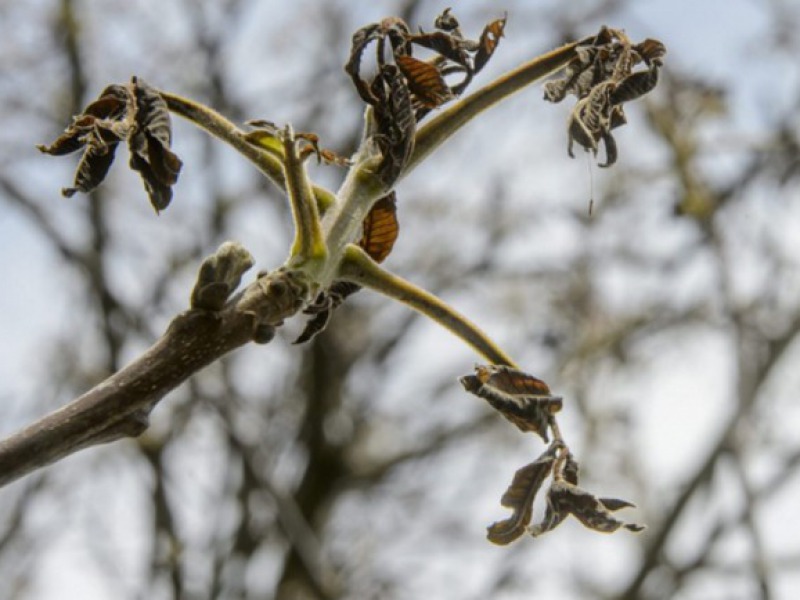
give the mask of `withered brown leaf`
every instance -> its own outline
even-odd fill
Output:
[[[447,8],[435,21],[438,32],[412,34],[403,19],[391,17],[361,28],[353,35],[350,56],[345,66],[361,99],[373,107],[376,126],[372,138],[384,156],[377,172],[387,187],[391,187],[404,169],[413,146],[416,124],[430,111],[462,93],[476,72],[482,68],[492,55],[503,32],[505,19],[492,22],[485,29],[479,41],[464,39],[456,19]],[[367,47],[374,43],[377,70],[373,76],[362,75],[362,60]],[[415,46],[432,50],[437,55],[429,60],[420,60],[412,56]],[[445,78],[455,74],[464,75],[456,85],[450,85]]]
[[[633,45],[623,31],[603,27],[597,35],[581,42],[575,49],[576,56],[567,66],[562,77],[544,83],[544,99],[558,103],[571,93],[579,98],[570,115],[568,126],[568,154],[573,157],[572,147],[574,142],[596,155],[600,141],[606,147],[606,161],[599,166],[606,167],[614,164],[617,158],[617,146],[610,130],[627,123],[621,104],[637,99],[653,90],[658,83],[658,72],[667,49],[659,40],[647,39],[638,44]],[[634,70],[642,61],[649,67],[645,70]]]
[[[151,203],[157,212],[167,208],[172,197],[172,186],[176,183],[183,163],[171,150],[171,122],[166,102],[156,90],[140,79],[133,77],[131,83],[136,102],[135,122],[136,128],[128,140],[130,155],[130,167],[140,173]]]
[[[489,526],[487,532],[487,538],[492,542],[499,545],[507,545],[520,537],[525,531],[532,518],[533,506],[536,495],[546,478],[550,475],[556,456],[558,445],[554,443],[532,463],[516,471],[511,484],[501,498],[501,505],[513,509],[513,514],[507,519],[496,522]]]
[[[392,192],[378,199],[363,222],[363,233],[358,245],[377,263],[383,262],[392,250],[399,234],[399,224],[396,212],[396,194]]]
[[[530,528],[530,533],[535,537],[552,530],[560,524],[567,516],[572,515],[586,527],[599,532],[611,533],[623,528],[633,532],[641,532],[646,527],[633,523],[626,523],[615,518],[611,513],[622,508],[635,506],[627,501],[615,499],[599,499],[587,491],[565,480],[555,480],[549,490],[547,496],[547,507],[543,520],[539,523]]]
[[[133,100],[129,90],[125,86],[112,85],[105,88],[97,99],[88,105],[84,110],[50,146],[38,145],[40,152],[58,156],[68,154],[84,148],[84,153],[77,167],[73,187],[62,189],[63,196],[71,197],[77,192],[87,193],[96,188],[105,178],[114,159],[118,143],[127,137],[132,124],[126,117]]]
[[[170,119],[166,103],[157,91],[134,76],[128,85],[112,85],[105,88],[97,99],[88,105],[57,140],[50,146],[38,145],[39,151],[53,155],[69,154],[83,148],[84,152],[77,168],[73,187],[62,189],[64,196],[71,196],[78,192],[88,193],[97,187],[105,178],[114,159],[117,146],[121,141],[127,141],[130,153],[130,167],[140,173],[152,204],[156,211],[164,210],[171,200],[172,187],[176,182],[183,163],[170,149],[171,139]]]
[[[480,365],[475,368],[477,374],[460,377],[460,381],[466,390],[484,399],[523,432],[536,432],[546,443],[548,439],[547,432],[551,416],[562,409],[562,398],[552,396],[549,387],[541,380],[529,374],[504,365]]]
[[[482,70],[493,54],[498,44],[500,39],[504,34],[507,17],[503,17],[488,24],[483,31],[479,40],[479,47],[474,59],[474,72],[476,73]]]
[[[453,95],[437,67],[431,63],[416,59],[410,56],[397,56],[395,60],[397,65],[407,82],[409,90],[415,97],[421,106],[432,108],[437,107],[451,99]]]

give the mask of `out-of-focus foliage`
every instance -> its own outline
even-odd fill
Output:
[[[788,597],[798,583],[800,547],[791,533],[798,487],[797,333],[800,328],[798,72],[800,8],[788,0],[766,3],[732,2],[722,13],[706,14],[706,3],[562,2],[511,2],[459,4],[461,27],[473,33],[508,10],[503,42],[472,88],[542,51],[596,31],[605,23],[623,26],[633,39],[659,38],[671,49],[657,89],[626,112],[632,126],[615,136],[621,155],[613,171],[587,170],[585,157],[567,158],[568,109],[543,103],[541,88],[528,90],[487,113],[399,186],[397,209],[403,232],[385,263],[408,278],[422,282],[481,323],[529,371],[543,378],[563,401],[562,416],[582,465],[581,487],[637,500],[638,511],[627,518],[649,526],[641,536],[592,536],[568,520],[549,536],[501,549],[485,541],[485,515],[509,516],[496,502],[517,469],[543,449],[460,389],[456,380],[476,359],[443,331],[365,291],[333,311],[328,328],[304,346],[291,345],[305,324],[291,323],[269,347],[250,346],[199,375],[161,404],[145,437],[87,452],[0,492],[0,575],[9,598],[98,597],[277,598]],[[391,14],[425,25],[445,7],[429,2],[387,2],[355,8],[351,2],[284,3],[249,0],[112,3],[49,0],[0,4],[0,176],[3,331],[2,428],[7,432],[75,395],[134,357],[187,302],[200,259],[225,239],[240,239],[265,269],[284,260],[291,229],[285,202],[250,166],[182,122],[173,123],[172,149],[185,161],[173,203],[156,218],[143,201],[137,176],[112,169],[104,186],[85,197],[61,198],[57,192],[75,165],[54,164],[36,151],[111,82],[138,78],[205,102],[234,120],[265,119],[320,133],[326,146],[347,157],[360,131],[361,104],[344,70],[354,30]],[[340,172],[321,166],[315,174],[333,187]]]

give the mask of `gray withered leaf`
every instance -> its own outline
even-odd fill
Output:
[[[653,90],[658,82],[658,73],[667,49],[659,40],[647,39],[638,44],[632,44],[623,31],[603,27],[595,37],[581,42],[575,51],[576,57],[566,66],[563,77],[544,83],[544,99],[553,102],[560,102],[569,94],[574,94],[579,99],[570,115],[568,126],[568,154],[573,158],[572,146],[576,143],[594,154],[598,152],[598,146],[602,142],[606,150],[606,160],[600,167],[612,166],[617,158],[617,146],[610,130],[625,124],[626,120],[622,108],[622,104],[639,98]],[[643,62],[648,66],[646,70],[635,70],[636,66]]]
[[[513,509],[513,514],[507,519],[496,522],[489,526],[487,532],[487,540],[499,545],[507,545],[520,537],[525,531],[532,518],[533,506],[536,494],[545,480],[550,475],[556,456],[557,446],[555,443],[532,463],[516,471],[511,484],[501,498],[501,505]]]
[[[493,407],[522,431],[537,433],[546,443],[548,439],[547,432],[551,416],[562,409],[562,399],[551,395],[550,390],[545,382],[525,372],[503,365],[478,365],[475,369],[477,374],[461,377],[460,381],[466,390],[484,399]]]
[[[402,172],[413,150],[416,128],[416,121],[410,92],[405,79],[396,65],[382,65],[379,75],[373,81],[370,89],[378,100],[374,107],[375,118],[378,125],[379,135],[374,137],[381,150],[383,157],[377,172],[387,187],[391,187]]]
[[[158,92],[141,79],[133,77],[131,83],[136,102],[137,109],[135,114],[136,128],[128,140],[130,155],[130,167],[140,173],[151,203],[156,211],[164,210],[170,203],[172,196],[172,186],[176,183],[183,163],[171,150],[171,123],[167,104]]]
[[[627,501],[616,499],[598,498],[589,492],[565,480],[561,479],[553,482],[547,494],[547,506],[543,520],[529,529],[530,533],[535,537],[550,531],[559,525],[567,516],[572,515],[586,527],[599,532],[611,533],[623,528],[633,532],[641,532],[646,527],[633,523],[627,523],[617,519],[612,514],[615,510],[635,506]]]

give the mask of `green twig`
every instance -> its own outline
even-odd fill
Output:
[[[323,236],[319,214],[310,181],[308,177],[304,162],[300,157],[298,153],[297,141],[290,126],[286,126],[281,135],[284,151],[284,161],[286,188],[290,200],[295,228],[295,237],[291,249],[291,259],[302,264],[308,261],[315,261],[324,262],[327,252],[325,241]]]
[[[196,125],[228,144],[249,160],[281,190],[286,190],[286,184],[282,164],[278,158],[247,140],[247,134],[221,114],[206,106],[181,96],[160,90],[159,93],[166,102],[169,110],[192,122]],[[335,203],[335,197],[330,191],[320,186],[313,185],[312,190],[319,206],[325,208]]]
[[[406,174],[412,170],[447,139],[473,118],[496,103],[538,80],[562,68],[576,56],[575,49],[588,40],[581,40],[566,45],[537,57],[501,77],[451,106],[430,121],[418,131],[413,152],[405,169]]]
[[[434,295],[387,271],[374,262],[360,247],[351,244],[346,248],[339,272],[341,278],[377,291],[406,305],[432,319],[466,342],[479,354],[491,363],[508,365],[516,368],[515,362],[472,322]]]

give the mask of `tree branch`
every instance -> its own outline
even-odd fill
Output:
[[[516,366],[513,360],[473,323],[434,295],[385,270],[374,261],[359,247],[352,244],[347,247],[339,272],[341,278],[374,290],[403,303],[432,319],[466,342],[480,355],[493,364]]]
[[[221,286],[232,292],[244,271],[253,264],[248,252],[238,244],[224,243],[215,254],[204,261],[192,297],[193,307],[174,318],[163,336],[140,357],[78,398],[8,438],[0,442],[0,487],[84,448],[122,438],[139,436],[147,427],[150,412],[167,394],[192,375],[229,352],[251,341],[268,342],[276,327],[307,304],[312,289],[305,275],[297,271],[281,269],[262,276],[217,310]]]
[[[562,68],[576,56],[575,49],[593,39],[592,37],[570,43],[530,60],[456,103],[436,116],[418,131],[415,140],[414,150],[403,172],[409,173],[430,154],[463,126],[482,112],[498,102],[540,79]]]

